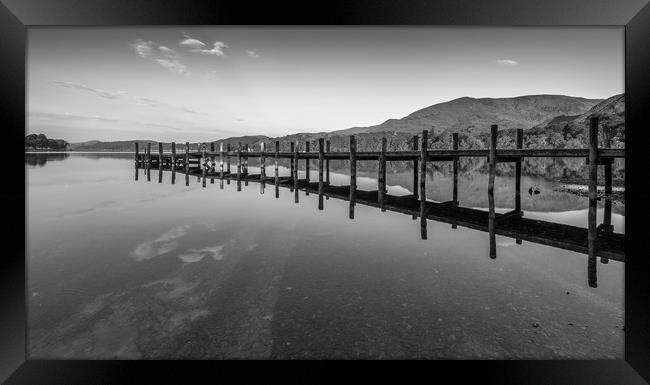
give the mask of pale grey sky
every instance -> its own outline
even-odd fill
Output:
[[[215,140],[230,136],[262,134],[274,136],[298,132],[326,131],[378,124],[390,118],[401,118],[423,107],[461,97],[508,97],[533,94],[560,94],[593,98],[606,98],[624,91],[624,30],[620,27],[514,28],[399,27],[189,27],[88,28],[70,27],[28,28],[28,62],[27,131],[70,141],[147,139],[182,142]]]

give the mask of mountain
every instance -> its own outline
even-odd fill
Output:
[[[90,140],[92,141],[81,142],[71,143],[69,144],[69,148],[70,150],[74,150],[77,148],[84,146],[90,146],[101,142],[97,140]]]
[[[433,105],[416,111],[401,119],[390,119],[381,124],[368,127],[355,127],[343,130],[336,131],[332,133],[347,135],[361,133],[384,132],[400,132],[419,133],[423,130],[434,130],[435,135],[445,132],[463,132],[468,133],[487,132],[491,124],[498,124],[501,129],[522,128],[526,129],[547,122],[560,115],[579,115],[587,111],[603,99],[590,99],[560,95],[528,95],[509,98],[478,98],[464,97]]]
[[[577,115],[564,115],[558,116],[548,122],[535,126],[525,134],[531,136],[542,137],[546,137],[548,146],[559,147],[582,147],[586,146],[588,141],[586,128],[591,116],[599,116],[601,139],[600,145],[602,145],[602,131],[609,130],[612,142],[611,146],[615,148],[623,148],[625,139],[625,94],[619,94],[611,97],[600,102],[584,113]]]
[[[25,150],[50,150],[50,151],[54,150],[63,151],[68,149],[69,143],[62,139],[51,139],[47,138],[44,134],[31,134],[25,136]]]

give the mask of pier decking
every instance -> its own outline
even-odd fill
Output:
[[[612,179],[611,166],[614,158],[625,158],[625,150],[607,148],[610,144],[608,132],[604,132],[604,148],[598,148],[598,117],[590,119],[589,131],[590,145],[588,149],[522,149],[523,130],[516,130],[516,149],[497,149],[497,125],[491,127],[490,148],[486,150],[458,150],[458,134],[453,135],[452,150],[431,150],[427,148],[427,131],[422,132],[418,151],[418,136],[414,137],[412,151],[386,151],[386,138],[382,140],[381,152],[356,152],[356,137],[350,136],[349,152],[329,152],[329,142],[319,139],[318,152],[310,152],[308,142],[301,153],[297,143],[291,142],[291,152],[281,152],[277,140],[273,152],[267,152],[263,143],[259,151],[249,151],[248,145],[240,146],[233,152],[228,144],[225,150],[222,143],[219,151],[215,151],[213,142],[209,152],[205,145],[198,151],[190,152],[188,142],[182,155],[177,154],[174,142],[170,153],[164,153],[160,143],[157,156],[152,157],[150,143],[142,155],[136,142],[136,180],[139,169],[146,168],[148,181],[152,167],[159,169],[159,182],[162,182],[162,171],[171,171],[174,184],[176,171],[184,173],[188,185],[190,176],[199,177],[205,188],[207,179],[224,182],[237,181],[237,190],[241,191],[241,183],[258,182],[263,193],[267,184],[274,186],[278,198],[280,186],[294,191],[296,204],[299,200],[298,191],[319,195],[318,209],[323,210],[323,199],[334,198],[350,202],[349,218],[354,218],[354,207],[357,203],[381,209],[410,215],[415,219],[420,218],[421,236],[425,240],[427,219],[451,224],[454,228],[461,226],[490,233],[490,258],[496,258],[496,235],[511,237],[519,243],[526,241],[588,254],[588,280],[590,286],[597,287],[596,258],[600,257],[602,263],[608,263],[608,259],[624,262],[624,234],[615,233],[611,221],[611,193]],[[589,207],[587,228],[525,218],[521,206],[521,160],[526,157],[564,157],[583,158],[589,166]],[[458,161],[459,157],[487,157],[489,165],[488,211],[460,207],[458,203]],[[434,202],[426,199],[426,166],[432,162],[453,162],[453,200],[446,202]],[[501,214],[495,212],[494,199],[494,182],[497,162],[515,162],[515,206],[512,211]],[[412,195],[400,196],[388,195],[386,188],[386,168],[389,161],[412,161],[414,170]],[[367,191],[356,189],[356,162],[360,160],[378,160],[377,190]],[[346,186],[334,186],[329,183],[329,160],[350,160],[350,184]],[[605,210],[603,223],[597,227],[596,219],[597,197],[597,168],[600,164],[605,167]],[[247,161],[251,156],[260,158],[261,174],[249,175]],[[290,176],[278,176],[278,162],[281,158],[290,159]],[[312,158],[318,160],[318,182],[310,181],[309,162]],[[275,176],[267,176],[265,165],[268,158],[275,160]],[[305,179],[298,179],[298,165],[300,160],[305,160]],[[236,158],[236,171],[231,170],[231,161]]]

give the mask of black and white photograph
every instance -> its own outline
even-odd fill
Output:
[[[25,161],[27,354],[32,359],[624,359],[625,179],[625,36],[623,27],[169,26],[117,27],[61,27],[32,27],[27,32]]]

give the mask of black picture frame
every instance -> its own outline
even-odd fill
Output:
[[[310,2],[267,1],[256,4],[247,1],[171,0],[0,0],[0,98],[3,109],[1,117],[5,159],[4,178],[0,192],[5,210],[5,229],[2,233],[4,250],[0,259],[0,379],[7,384],[72,384],[155,383],[180,377],[179,383],[216,382],[229,374],[242,381],[250,381],[251,374],[272,380],[310,382],[332,376],[331,381],[355,379],[336,370],[351,363],[303,362],[298,365],[286,362],[264,363],[265,370],[246,370],[248,366],[261,363],[204,361],[49,361],[27,360],[25,347],[26,317],[25,274],[26,247],[25,220],[25,171],[22,161],[24,150],[20,145],[25,133],[26,30],[31,26],[235,25],[419,25],[496,26],[625,26],[626,160],[626,200],[633,209],[626,212],[625,317],[625,360],[616,361],[429,361],[406,365],[363,364],[356,375],[357,379],[367,381],[369,376],[394,377],[403,381],[415,372],[429,381],[448,375],[455,382],[476,378],[483,383],[518,384],[641,384],[650,382],[650,264],[646,255],[645,224],[650,215],[647,200],[649,195],[647,163],[643,164],[648,128],[645,113],[650,110],[650,6],[647,0],[501,0],[472,2],[464,0],[430,1],[396,1],[382,0]]]

